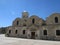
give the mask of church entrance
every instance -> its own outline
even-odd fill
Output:
[[[31,32],[31,39],[35,39],[35,32]]]

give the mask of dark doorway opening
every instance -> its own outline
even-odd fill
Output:
[[[25,34],[25,30],[23,30],[23,34]]]
[[[31,32],[31,39],[35,39],[35,32]]]
[[[44,35],[47,35],[47,30],[44,30]]]

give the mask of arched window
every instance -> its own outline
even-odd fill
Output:
[[[25,34],[25,30],[23,30],[23,34]]]
[[[55,17],[55,23],[58,23],[58,17]]]
[[[43,33],[45,35],[47,35],[47,30],[44,30]]]
[[[11,32],[11,30],[9,30],[9,35]]]
[[[19,25],[19,21],[17,21],[17,25]]]
[[[15,32],[17,35],[17,30]]]
[[[34,25],[35,20],[33,17],[32,22]]]

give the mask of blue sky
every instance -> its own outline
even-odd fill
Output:
[[[12,25],[13,20],[18,17],[22,18],[21,17],[22,15],[21,14],[24,10],[29,12],[29,14],[30,16],[34,14],[44,19],[53,13],[60,13],[60,0],[0,0],[0,27],[4,27]]]

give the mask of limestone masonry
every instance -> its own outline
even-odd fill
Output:
[[[27,12],[22,12],[22,18],[17,18],[13,21],[12,26],[10,26],[8,27],[6,32],[6,36],[11,37],[18,37],[22,38],[35,39],[40,39],[53,40],[60,40],[60,13],[55,13],[46,18],[46,20],[43,20],[43,19],[36,16],[37,15],[31,15],[33,16],[29,17],[29,13]]]

